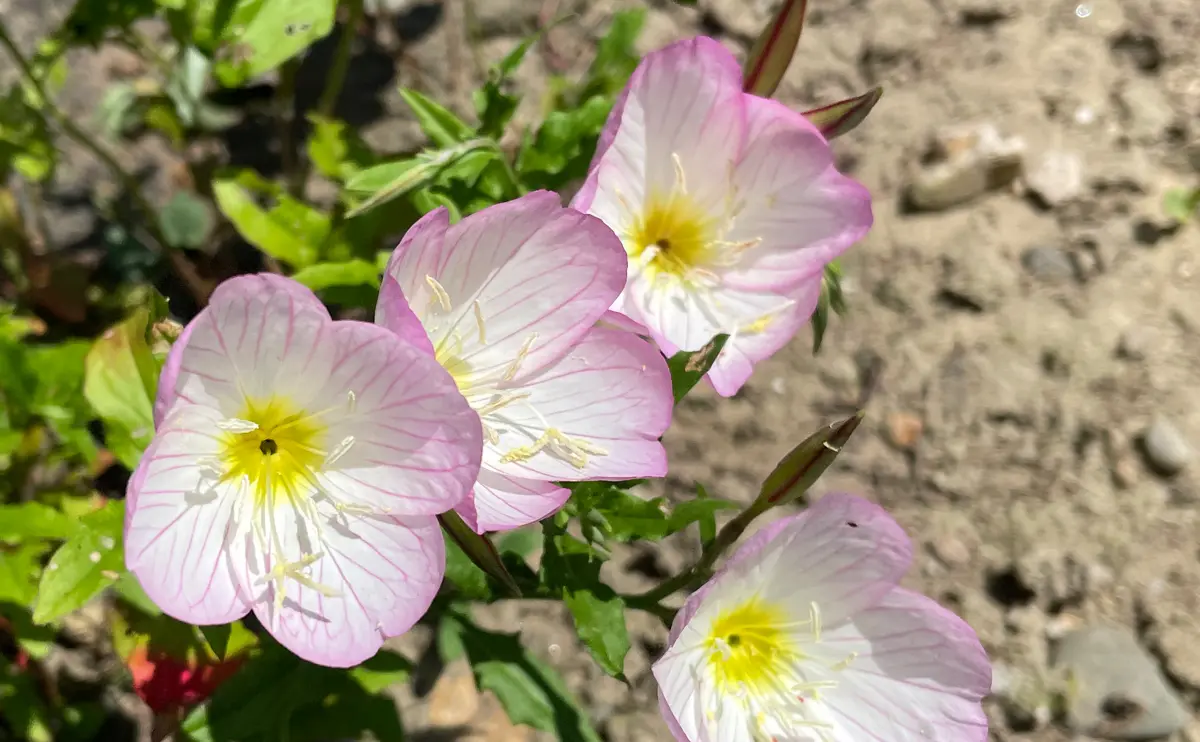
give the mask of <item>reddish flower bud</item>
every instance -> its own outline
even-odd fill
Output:
[[[133,677],[133,684],[136,694],[157,714],[167,714],[191,707],[207,699],[217,688],[237,671],[244,659],[240,656],[221,661],[203,659],[181,660],[160,651],[147,652],[146,648],[139,645],[125,661]]]

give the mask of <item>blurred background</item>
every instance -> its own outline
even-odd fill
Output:
[[[799,52],[775,96],[800,110],[847,98],[880,84],[886,92],[865,123],[833,144],[840,167],[874,193],[876,226],[842,261],[848,316],[833,320],[816,357],[807,329],[756,374],[736,398],[722,401],[706,387],[685,400],[667,437],[673,473],[647,491],[676,501],[694,496],[697,481],[720,497],[749,502],[777,459],[815,428],[866,404],[868,418],[817,490],[860,492],[887,507],[911,533],[918,550],[909,585],[931,595],[973,625],[994,660],[993,740],[1068,741],[1083,729],[1105,738],[1200,742],[1200,383],[1200,227],[1187,221],[1180,194],[1200,182],[1200,13],[1194,0],[811,0]],[[210,116],[229,116],[209,134],[172,138],[160,127],[129,123],[131,101],[155,70],[121,43],[72,50],[57,102],[80,126],[107,141],[154,207],[206,226],[178,260],[146,248],[125,214],[129,193],[93,154],[62,137],[52,178],[35,186],[13,177],[4,192],[27,224],[19,261],[5,260],[0,293],[40,317],[36,343],[93,336],[118,319],[140,285],[157,285],[180,320],[190,318],[208,282],[270,266],[217,214],[198,174],[225,166],[252,167],[268,178],[293,170],[288,149],[305,139],[340,37],[322,39],[296,69],[212,96]],[[766,0],[700,0],[695,4],[606,0],[374,0],[355,30],[346,83],[333,112],[376,151],[415,152],[427,141],[397,87],[414,88],[469,119],[472,95],[493,65],[536,29],[561,16],[514,75],[523,98],[501,145],[514,149],[522,127],[540,122],[548,98],[587,71],[617,11],[643,8],[637,54],[694,34],[712,35],[743,56],[775,8]],[[484,628],[522,632],[522,642],[536,656],[557,668],[610,742],[665,740],[648,665],[664,647],[666,632],[651,615],[630,614],[629,686],[603,674],[581,648],[560,604],[504,603],[478,611]],[[421,675],[392,689],[412,739],[503,742],[552,738],[510,723],[491,694],[479,695],[465,664]],[[618,591],[644,590],[696,557],[694,541],[674,537],[660,544],[618,548],[604,575]],[[83,618],[70,628],[49,669],[80,688],[103,684],[107,651]],[[0,0],[0,16],[26,55],[71,12],[68,0]],[[111,459],[93,464],[97,490],[119,492],[129,472]],[[417,660],[428,654],[429,632],[419,629],[395,641],[399,651]],[[129,697],[122,734],[149,737],[144,709]],[[317,204],[333,205],[337,188],[316,177],[305,194]],[[297,107],[277,126],[280,86],[292,86]],[[1065,672],[1094,678],[1087,692],[1062,691]],[[18,69],[0,56],[0,92],[17,80]],[[373,236],[382,251],[402,233],[382,225]],[[149,22],[135,38],[152,46],[165,30]],[[0,249],[15,251],[15,238],[0,229]],[[347,295],[347,311],[372,304]]]

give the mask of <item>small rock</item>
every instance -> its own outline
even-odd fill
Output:
[[[1141,438],[1142,450],[1150,466],[1165,477],[1176,474],[1186,466],[1192,457],[1193,453],[1187,441],[1175,425],[1164,417],[1158,416],[1143,433]]]
[[[930,542],[930,549],[935,557],[949,567],[964,565],[970,561],[972,555],[971,551],[962,540],[950,537]]]
[[[1059,644],[1053,660],[1054,667],[1066,675],[1067,687],[1064,698],[1067,723],[1073,731],[1095,737],[1116,740],[1140,740],[1164,737],[1182,728],[1190,719],[1190,713],[1166,682],[1157,664],[1126,629],[1113,626],[1092,626],[1067,634]]]
[[[475,716],[480,707],[480,695],[469,670],[464,671],[460,667],[459,671],[447,672],[440,677],[430,693],[429,702],[429,723],[436,727],[459,727],[468,725]]]
[[[889,441],[898,448],[909,449],[914,447],[921,437],[923,430],[923,424],[921,419],[913,414],[902,412],[893,412],[888,415],[886,428]]]
[[[1074,263],[1069,255],[1061,249],[1049,247],[1035,247],[1026,250],[1021,257],[1021,262],[1026,271],[1035,277],[1048,282],[1059,282],[1072,279],[1076,275]]]
[[[1044,153],[1030,169],[1024,181],[1030,192],[1047,207],[1053,208],[1076,198],[1082,193],[1084,184],[1083,161],[1080,155],[1074,152],[1059,150],[1051,150]]]
[[[945,128],[935,134],[933,144],[934,163],[916,172],[913,176],[907,194],[910,205],[922,210],[940,210],[970,201],[988,191],[1007,186],[1020,174],[1025,144],[1019,137],[1003,137],[992,124],[980,124],[975,126]]]

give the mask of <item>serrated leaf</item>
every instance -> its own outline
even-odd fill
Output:
[[[860,412],[850,418],[830,425],[812,434],[785,455],[764,481],[760,491],[759,500],[773,507],[800,499],[832,463],[862,420],[864,413]]]
[[[625,620],[625,602],[599,577],[603,559],[596,550],[568,534],[552,521],[543,521],[544,541],[541,569],[543,582],[547,588],[559,594],[571,613],[577,634],[601,668],[614,677],[624,679],[624,660],[631,646]]]
[[[775,92],[794,56],[802,32],[807,6],[807,0],[784,0],[771,20],[761,33],[747,58],[744,68],[743,88],[747,93],[768,98]]]
[[[335,263],[318,263],[296,272],[291,278],[315,291],[337,286],[350,286],[365,285],[379,287],[380,273],[375,264],[364,260],[356,259],[350,261]]]
[[[512,723],[525,725],[556,735],[558,739],[579,742],[601,742],[582,708],[570,694],[563,679],[551,668],[535,658],[522,647],[516,635],[485,631],[474,625],[463,616],[455,614],[444,618],[439,631],[439,648],[444,658],[464,653],[471,665],[478,688],[494,692]]]
[[[455,167],[461,160],[481,151],[486,157],[497,157],[492,141],[484,139],[476,139],[434,153],[423,153],[415,158],[382,164],[359,172],[347,182],[346,189],[351,192],[370,193],[370,197],[348,210],[347,217],[353,218],[392,200],[426,186],[448,170]],[[422,193],[418,194],[434,200],[446,198],[437,194]],[[421,209],[421,205],[414,197],[414,205]],[[458,211],[457,205],[451,203],[453,212]]]
[[[114,582],[124,570],[122,531],[124,516],[124,501],[109,500],[102,508],[79,519],[80,529],[58,549],[48,563],[40,581],[33,614],[34,623],[41,624],[49,623],[82,606],[96,594]]]
[[[213,226],[213,216],[208,203],[185,191],[178,191],[159,213],[159,222],[163,235],[171,247],[180,248],[197,249],[203,247],[207,241]]]
[[[18,542],[25,540],[56,539],[66,539],[75,533],[78,527],[77,523],[59,510],[38,502],[27,502],[22,504],[0,505],[0,541]]]
[[[709,519],[718,511],[739,508],[736,503],[714,498],[687,500],[671,508],[664,498],[643,499],[611,483],[599,482],[587,482],[573,487],[580,506],[602,513],[608,524],[609,538],[623,542],[638,540],[657,541],[685,529],[693,523]]]
[[[412,110],[423,132],[439,147],[449,147],[466,141],[474,136],[474,129],[464,122],[448,109],[420,93],[408,88],[400,88],[400,95]]]
[[[83,394],[104,423],[109,437],[109,447],[127,468],[134,469],[141,454],[152,438],[154,430],[153,407],[161,361],[155,357],[146,341],[146,333],[149,326],[149,311],[143,307],[121,323],[111,328],[95,341],[84,360]]]
[[[802,113],[808,120],[816,126],[827,139],[832,139],[850,132],[862,123],[883,95],[883,87],[877,87],[859,96]]]
[[[712,367],[728,339],[729,335],[721,334],[700,349],[694,352],[678,352],[667,361],[671,376],[673,393],[676,405],[688,394]]]
[[[253,195],[241,184],[240,179],[225,178],[213,180],[213,193],[220,211],[230,220],[244,239],[268,255],[299,269],[312,265],[318,256],[318,250],[329,230],[329,221],[327,216],[304,204],[286,197],[279,197],[277,205],[269,212],[260,207]]]

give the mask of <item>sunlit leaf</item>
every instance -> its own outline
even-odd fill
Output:
[[[319,263],[300,270],[292,276],[295,280],[316,291],[336,286],[352,286],[359,285],[378,286],[380,278],[376,265],[368,261],[356,260],[334,263]]]
[[[1168,190],[1164,196],[1163,207],[1167,216],[1179,224],[1187,223],[1193,218],[1200,207],[1200,187],[1195,188],[1175,188]]]
[[[228,87],[234,87],[277,67],[306,49],[316,41],[328,35],[333,28],[337,0],[242,0],[220,34],[215,73],[221,84]]]
[[[449,110],[435,101],[416,91],[408,88],[401,88],[400,95],[412,110],[422,130],[432,142],[440,147],[450,147],[468,140],[474,136],[474,129]]]
[[[77,523],[59,510],[38,502],[27,502],[19,504],[0,505],[0,541],[18,542],[29,539],[66,539],[77,531]]]
[[[124,501],[110,500],[100,509],[81,518],[79,531],[64,543],[49,561],[42,575],[34,608],[33,619],[36,624],[47,624],[82,606],[96,594],[117,580],[125,568],[122,540],[122,530],[124,518]]]
[[[128,469],[133,469],[154,432],[153,408],[161,362],[153,353],[146,341],[149,313],[145,308],[138,310],[126,320],[106,331],[91,347],[84,362],[83,394],[104,423],[109,447]]]
[[[240,179],[222,178],[213,181],[213,192],[219,209],[234,225],[243,238],[265,253],[298,269],[312,265],[317,259],[318,249],[328,232],[329,221],[327,216],[306,205],[285,196],[278,196],[276,206],[269,211],[262,208]]]
[[[691,352],[680,351],[667,360],[671,376],[674,399],[677,404],[694,388],[714,364],[728,339],[728,335],[721,334],[697,351]]]

